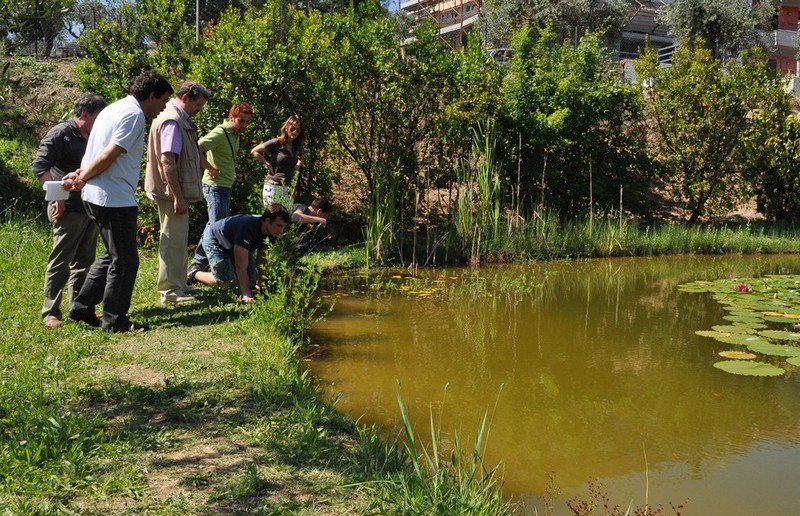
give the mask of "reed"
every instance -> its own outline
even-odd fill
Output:
[[[443,458],[445,454],[441,447],[441,432],[434,423],[432,413],[430,419],[430,448],[425,447],[415,430],[406,407],[398,390],[397,399],[400,412],[405,440],[401,449],[407,466],[389,475],[389,481],[380,484],[385,510],[391,513],[444,515],[457,514],[490,515],[508,514],[512,512],[512,506],[502,498],[502,484],[498,477],[496,468],[487,469],[482,457],[488,432],[486,413],[479,422],[473,447],[468,450],[464,449],[457,432],[454,437],[452,449],[447,460]]]
[[[396,203],[399,185],[401,180],[399,172],[395,171],[376,180],[371,192],[367,209],[367,221],[364,230],[364,244],[367,258],[377,263],[383,263],[392,248],[395,241],[395,232],[398,212]],[[368,260],[367,266],[371,265]]]
[[[466,253],[471,257],[480,256],[482,243],[486,241],[492,242],[498,239],[502,220],[501,211],[501,194],[499,168],[495,158],[496,143],[494,121],[488,120],[483,126],[479,126],[474,132],[471,152],[469,158],[461,162],[457,169],[457,185],[458,193],[453,212],[453,221],[456,231],[460,238],[462,253]]]

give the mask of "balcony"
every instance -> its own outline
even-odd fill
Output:
[[[762,39],[762,43],[767,47],[770,55],[787,56],[793,56],[797,53],[798,43],[798,31],[784,30],[775,30],[766,34]]]

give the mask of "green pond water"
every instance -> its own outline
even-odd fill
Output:
[[[469,450],[480,418],[488,411],[489,431],[485,455],[488,465],[500,464],[506,496],[525,503],[528,513],[544,514],[548,484],[561,488],[553,504],[554,514],[572,514],[565,502],[575,497],[586,499],[592,482],[601,484],[612,505],[663,505],[671,515],[670,505],[683,505],[682,515],[795,515],[800,504],[800,375],[786,357],[757,355],[756,360],[780,367],[784,372],[774,377],[738,376],[713,367],[723,359],[718,352],[748,350],[694,333],[729,324],[730,311],[710,293],[681,292],[677,287],[691,281],[730,278],[733,291],[737,278],[800,273],[800,256],[778,256],[637,258],[493,267],[425,270],[411,276],[406,270],[377,277],[332,277],[325,294],[336,299],[333,313],[311,331],[312,348],[303,363],[332,396],[340,396],[338,407],[364,423],[378,423],[390,439],[399,434],[400,420],[396,396],[397,384],[419,434],[429,436],[431,413],[447,445],[456,432]],[[766,330],[792,330],[793,318],[768,322]]]

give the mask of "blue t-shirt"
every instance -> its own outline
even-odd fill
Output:
[[[212,223],[210,229],[215,239],[223,249],[233,252],[233,247],[237,245],[252,251],[256,250],[261,248],[267,236],[261,232],[261,219],[260,215],[243,214],[227,217]]]

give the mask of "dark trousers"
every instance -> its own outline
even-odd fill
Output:
[[[103,306],[102,326],[106,329],[126,329],[130,324],[128,317],[135,281],[139,266],[139,260],[136,236],[138,206],[115,208],[105,207],[84,202],[88,215],[97,225],[106,250],[93,264],[79,293],[73,302],[71,309],[83,312],[94,311],[96,305],[102,302]]]

